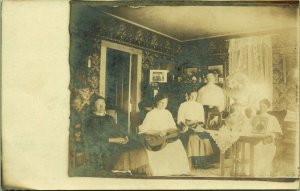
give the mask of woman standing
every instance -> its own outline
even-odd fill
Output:
[[[169,143],[163,148],[158,151],[147,150],[147,152],[149,163],[153,176],[163,176],[180,175],[189,174],[190,170],[187,156],[183,146],[180,140],[176,140],[175,142]],[[168,102],[168,98],[166,94],[158,94],[155,98],[155,108],[149,112],[147,114],[143,122],[139,127],[139,134],[147,134],[158,135],[162,137],[166,135],[169,130],[177,130],[176,124],[173,118],[171,113],[166,109]]]

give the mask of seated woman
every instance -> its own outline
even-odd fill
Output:
[[[273,163],[273,159],[275,155],[276,150],[275,139],[278,136],[282,135],[282,131],[278,121],[275,117],[267,113],[271,105],[270,101],[268,99],[264,99],[259,102],[259,114],[251,120],[253,124],[257,124],[257,121],[260,121],[265,124],[265,130],[259,133],[262,133],[266,135],[266,137],[263,141],[256,145],[254,151],[255,151],[254,156],[254,175],[257,177],[270,177],[272,169]]]
[[[95,99],[93,111],[88,115],[86,119],[85,126],[83,129],[84,140],[86,148],[86,152],[89,158],[92,169],[96,171],[96,175],[102,172],[110,172],[113,166],[116,162],[120,153],[123,148],[122,146],[128,142],[128,138],[121,130],[117,128],[115,121],[111,116],[106,114],[105,105],[105,99],[100,96]]]
[[[153,176],[163,176],[180,175],[189,174],[189,165],[187,156],[181,141],[177,139],[175,142],[169,143],[163,148],[157,151],[152,151],[147,148],[147,152],[150,168]],[[164,138],[168,131],[177,130],[176,124],[170,112],[166,109],[168,102],[168,98],[166,94],[158,93],[155,98],[155,108],[149,112],[147,114],[143,122],[139,127],[139,133],[142,134],[159,135]]]
[[[214,152],[212,146],[210,142],[210,137],[208,133],[202,131],[205,129],[203,127],[205,119],[204,118],[204,110],[202,104],[196,101],[197,97],[197,89],[193,89],[187,92],[188,100],[180,105],[178,112],[177,123],[182,126],[186,129],[189,128],[187,135],[188,135],[187,150],[188,156],[190,158],[191,166],[195,168],[207,168],[211,162],[211,158]]]

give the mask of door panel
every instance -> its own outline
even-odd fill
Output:
[[[130,114],[128,109],[129,91],[129,87],[130,83],[129,79],[130,69],[130,54],[125,52],[120,51],[108,48],[107,51],[106,79],[106,97],[107,109],[116,110],[117,114],[117,119],[118,125],[124,129],[124,130],[128,128],[128,117]]]
[[[138,126],[139,122],[139,117],[137,109],[138,107],[137,108],[138,103],[137,98],[138,84],[137,80],[138,71],[137,73],[138,67],[138,56],[134,54],[132,55],[131,56],[131,92],[130,96],[131,108],[130,116],[131,126],[131,131],[132,133],[136,133],[136,127]]]

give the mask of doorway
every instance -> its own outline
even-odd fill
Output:
[[[128,114],[129,110],[128,105],[129,97],[129,93],[130,61],[130,54],[126,52],[121,51],[108,48],[107,50],[106,73],[105,95],[106,101],[106,109],[115,111],[117,114],[117,118],[116,120],[120,127],[124,128],[128,128]]]
[[[119,127],[127,129],[128,133],[137,133],[137,126],[139,123],[138,118],[139,114],[138,104],[141,98],[141,91],[140,87],[141,81],[141,67],[142,51],[137,49],[115,43],[110,42],[106,41],[101,41],[101,52],[100,75],[100,95],[106,97],[106,106],[108,111],[113,111],[115,114],[116,121]]]

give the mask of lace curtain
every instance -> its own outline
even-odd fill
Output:
[[[251,92],[249,98],[252,105],[257,103],[258,100],[262,98],[267,98],[272,101],[273,80],[272,59],[272,42],[270,36],[256,36],[252,37],[248,37],[235,39],[231,39],[229,43],[229,75],[237,72],[245,74],[249,78],[252,83],[253,88],[251,88]]]

